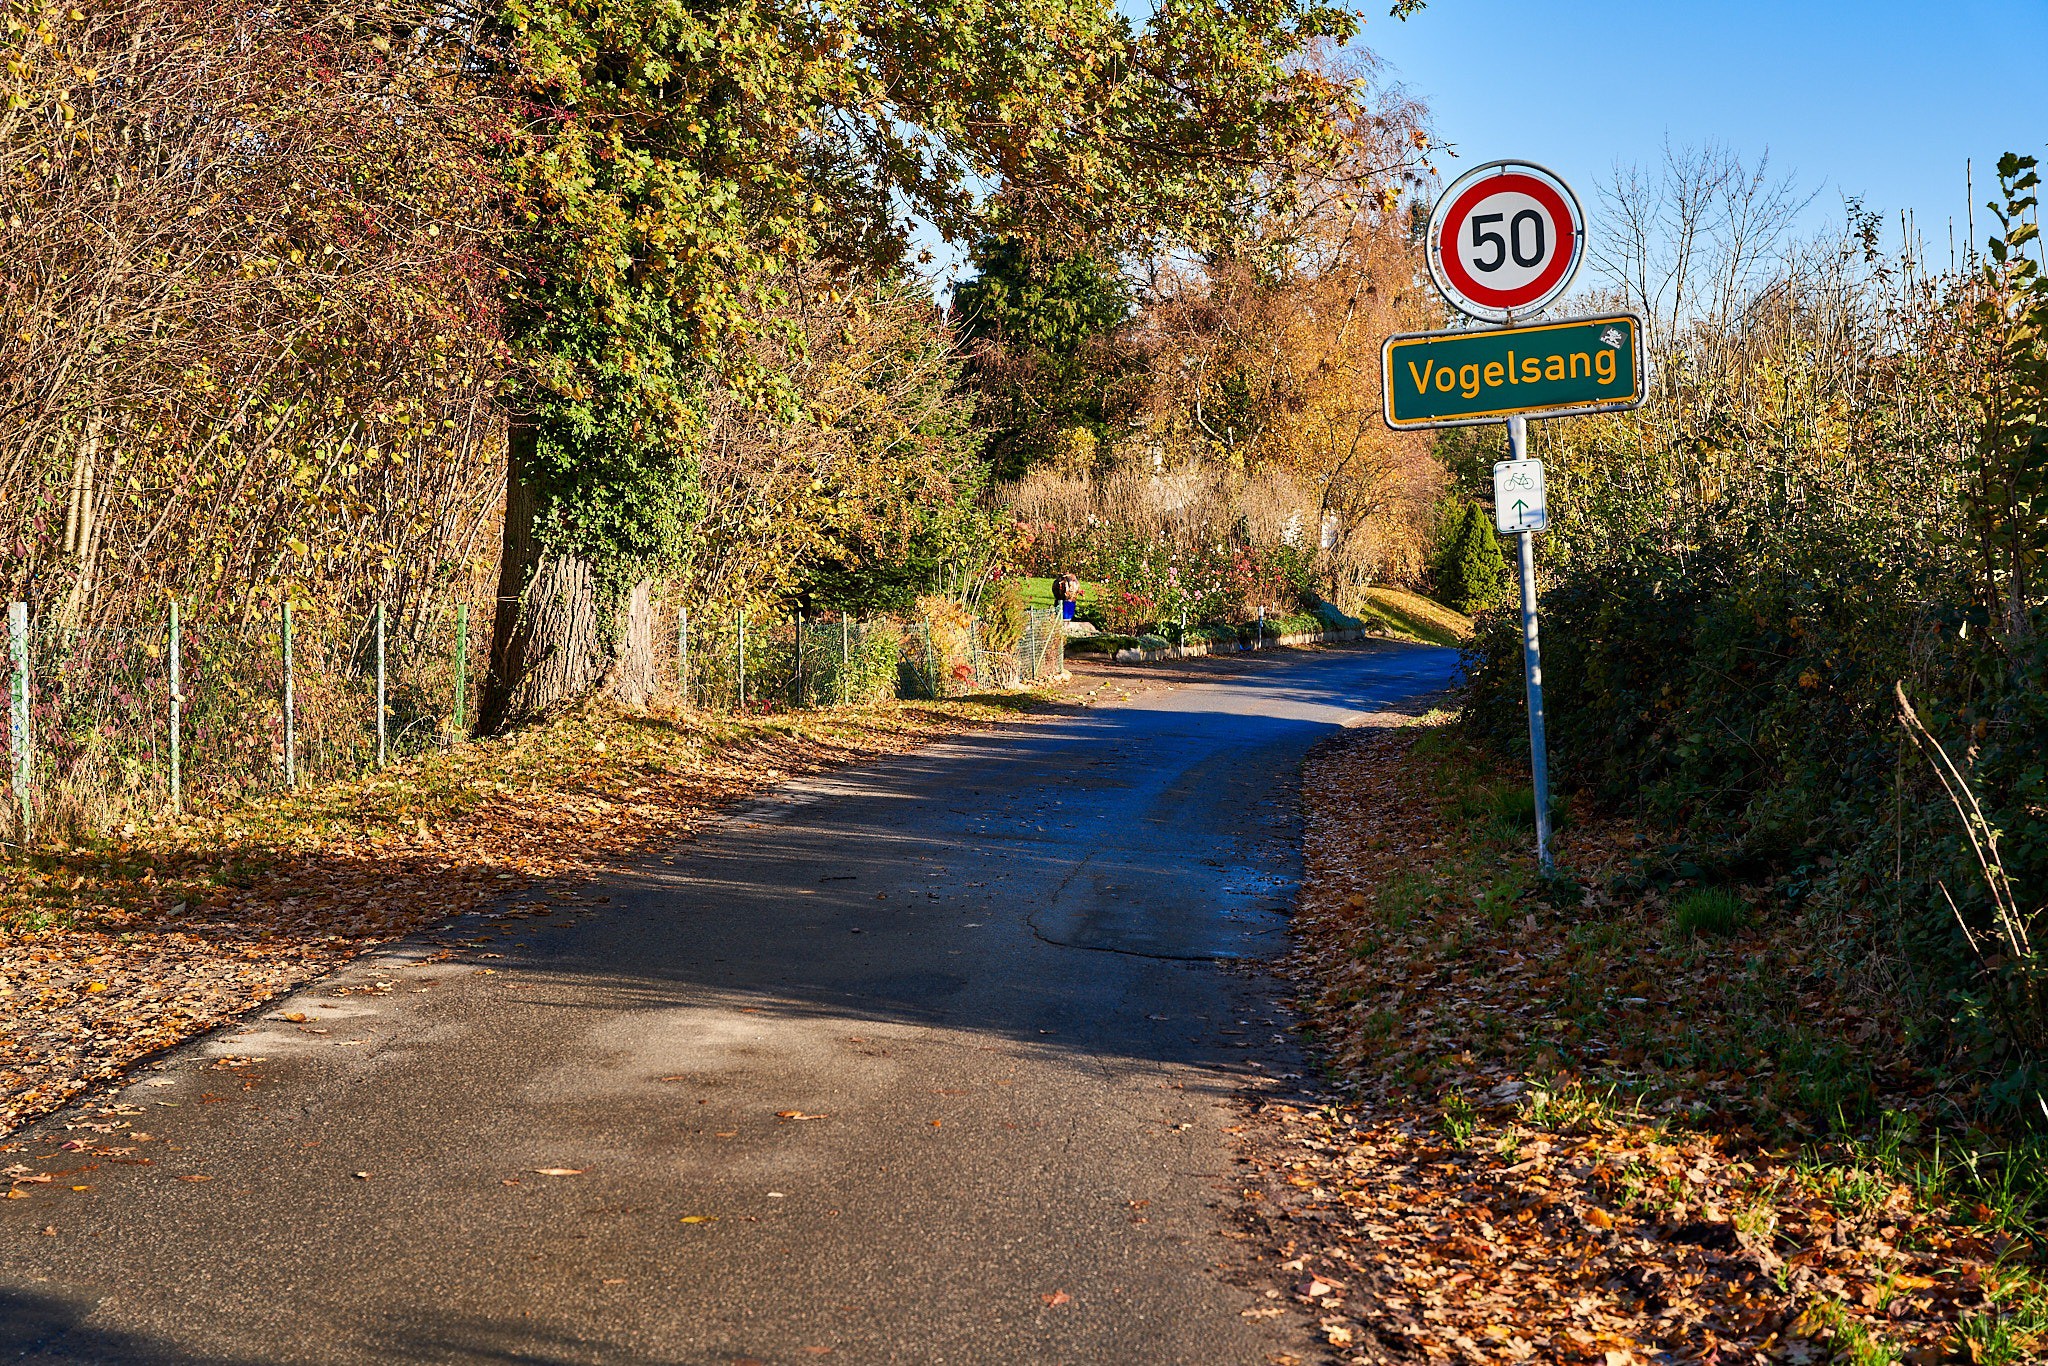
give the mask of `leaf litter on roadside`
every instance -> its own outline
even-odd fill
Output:
[[[1304,775],[1304,874],[1290,971],[1302,989],[1309,1031],[1344,1099],[1325,1106],[1247,1101],[1236,1217],[1242,1233],[1268,1248],[1271,1293],[1312,1313],[1334,1362],[1543,1362],[1614,1366],[1838,1361],[1868,1366],[1960,1361],[1996,1366],[2048,1358],[2041,1228],[1916,1175],[1909,1147],[1929,1080],[1901,1061],[1886,1023],[1806,970],[1796,927],[1761,923],[1729,942],[1673,944],[1659,895],[1612,874],[1642,847],[1642,835],[1620,820],[1580,820],[1560,835],[1560,862],[1605,891],[1542,885],[1487,797],[1485,765],[1445,729],[1429,725],[1348,734],[1313,755]],[[1750,1009],[1791,1010],[1805,1034],[1868,1061],[1869,1105],[1884,1116],[1875,1138],[1828,1134],[1778,1067],[1767,1030],[1737,1062],[1709,1065],[1715,1035],[1740,1033],[1730,980],[1749,992]]]
[[[520,733],[406,761],[375,775],[266,799],[209,819],[172,820],[105,846],[29,853],[0,863],[0,1135],[119,1075],[131,1062],[243,1015],[373,947],[488,907],[503,931],[524,922],[561,923],[607,901],[582,889],[619,858],[673,847],[706,818],[780,781],[903,750],[1018,714],[1031,700],[981,698],[745,718],[693,713],[638,717],[595,708]],[[445,946],[473,954],[487,941]],[[303,1011],[280,1019],[302,1025]]]

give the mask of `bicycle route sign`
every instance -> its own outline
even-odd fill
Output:
[[[1504,534],[1546,530],[1547,526],[1544,471],[1541,462],[1533,459],[1518,459],[1494,463],[1493,474],[1497,531]]]

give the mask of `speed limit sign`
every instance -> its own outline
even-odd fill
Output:
[[[1569,285],[1584,253],[1585,233],[1582,209],[1568,185],[1548,170],[1527,162],[1498,161],[1479,166],[1452,184],[1440,198],[1430,220],[1426,251],[1434,282],[1454,307],[1471,316],[1493,322],[1523,319],[1538,312]]]

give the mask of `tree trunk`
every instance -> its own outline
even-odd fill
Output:
[[[537,495],[524,473],[537,436],[531,423],[515,420],[509,428],[505,520],[490,666],[479,709],[480,731],[491,735],[547,715],[600,691],[631,707],[644,707],[654,687],[652,585],[644,579],[610,609],[600,599],[598,565],[586,557],[543,545],[534,535]]]
[[[617,624],[618,648],[605,684],[613,699],[632,710],[644,709],[657,688],[654,651],[655,629],[651,580],[638,581],[621,605]]]

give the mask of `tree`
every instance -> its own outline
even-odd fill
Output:
[[[955,239],[997,230],[1113,246],[1175,231],[1214,233],[1273,166],[1322,154],[1356,90],[1298,60],[1314,45],[1350,38],[1355,17],[1319,0],[1236,5],[1168,0],[1141,29],[1104,0],[970,0],[939,6],[872,0],[830,10],[735,1],[689,9],[664,0],[507,0],[488,27],[483,57],[503,100],[505,159],[521,233],[508,250],[509,330],[524,364],[513,400],[500,603],[481,721],[500,729],[602,685],[631,699],[652,672],[644,616],[648,579],[679,561],[688,540],[708,393],[727,389],[768,411],[793,413],[796,396],[741,343],[784,303],[792,264],[817,258],[847,273],[891,267],[905,256],[907,208]]]
[[[995,476],[1012,480],[1073,445],[1075,428],[1089,432],[1091,446],[1104,437],[1104,400],[1119,364],[1109,339],[1131,313],[1131,294],[1113,266],[1088,251],[1059,257],[1038,251],[1028,240],[1013,235],[982,239],[975,252],[976,275],[955,290],[952,315],[962,339],[972,350],[966,378],[979,399],[978,412],[990,433],[989,448]]]
[[[773,317],[781,327],[755,336],[756,364],[783,377],[797,399],[795,416],[777,417],[726,391],[712,395],[699,477],[703,510],[692,534],[681,586],[688,597],[722,612],[764,601],[792,602],[806,612],[903,613],[951,567],[985,556],[1005,540],[999,518],[983,496],[987,477],[973,420],[973,399],[958,388],[960,366],[952,334],[925,281],[906,274],[863,285],[835,303],[821,286],[826,271],[812,266],[788,291],[790,302]]]
[[[158,619],[166,593],[233,618],[313,595],[359,621],[380,600],[405,630],[480,558],[503,439],[492,401],[505,376],[495,278],[500,186],[483,123],[432,5],[407,2],[366,9],[298,3],[225,9],[201,0],[16,5],[0,38],[6,107],[0,130],[0,374],[0,588],[63,620],[74,643],[126,639],[137,618]]]
[[[1142,434],[1161,467],[1206,467],[1282,490],[1327,590],[1343,595],[1374,579],[1414,577],[1422,567],[1428,517],[1442,479],[1423,436],[1387,430],[1381,414],[1380,344],[1388,334],[1434,323],[1436,302],[1424,285],[1418,246],[1409,238],[1403,197],[1417,189],[1428,140],[1419,108],[1396,95],[1342,126],[1336,155],[1297,173],[1285,202],[1247,206],[1231,233],[1202,252],[1155,265],[1147,276],[1145,306],[1128,330],[1128,346],[1144,363],[1139,381],[1125,385],[1117,417]]]
[[[1465,614],[1475,614],[1498,603],[1506,591],[1506,569],[1497,534],[1488,516],[1478,503],[1468,502],[1450,520],[1431,564],[1437,599]]]

